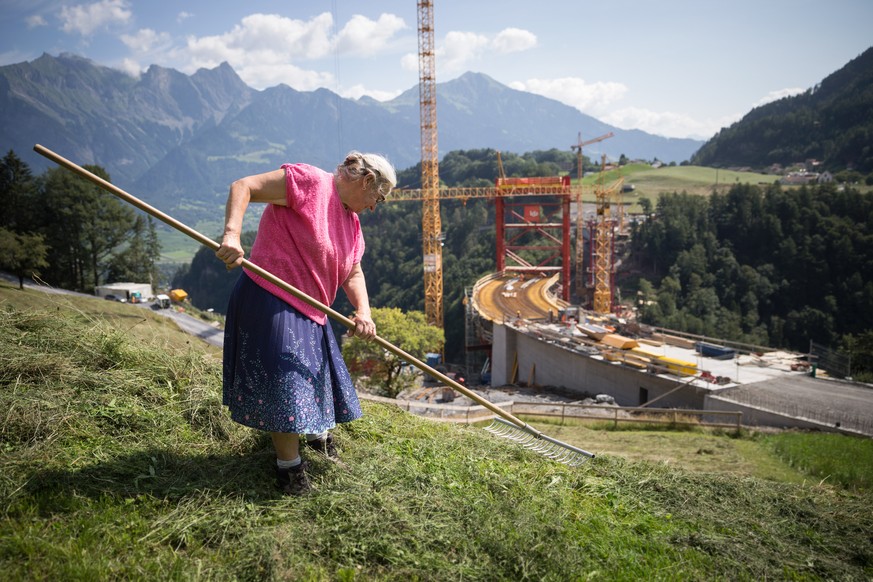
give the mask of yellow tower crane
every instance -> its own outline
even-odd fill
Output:
[[[443,328],[443,285],[442,262],[441,219],[440,214],[436,98],[435,56],[433,12],[433,2],[425,0],[419,0],[417,4],[418,11],[421,150],[422,194],[423,201],[422,220],[425,305],[425,312],[427,323]]]
[[[576,144],[571,145],[571,149],[576,151],[577,155],[577,181],[578,187],[576,195],[576,258],[575,262],[576,274],[576,293],[580,297],[584,296],[584,241],[583,234],[584,224],[582,208],[582,181],[584,173],[583,166],[583,146],[599,142],[614,136],[613,131],[593,139],[589,140],[583,142],[581,132],[579,132]]]
[[[613,262],[614,244],[614,222],[611,218],[610,201],[616,191],[620,191],[624,178],[620,178],[608,187],[604,186],[603,179],[605,168],[606,154],[601,158],[601,170],[595,190],[596,206],[596,216],[595,236],[592,242],[594,246],[594,284],[593,310],[597,313],[608,313],[612,312],[614,266]]]

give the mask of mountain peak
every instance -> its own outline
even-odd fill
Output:
[[[189,74],[154,64],[138,79],[71,54],[55,58],[46,55],[37,62],[0,67],[0,87],[9,86],[0,96],[0,150],[13,149],[36,170],[47,167],[45,160],[31,154],[33,143],[49,143],[80,160],[101,165],[122,185],[132,185],[148,193],[152,201],[165,196],[168,209],[182,202],[180,192],[209,198],[239,176],[266,171],[286,161],[302,161],[329,168],[349,149],[384,152],[401,170],[420,162],[420,108],[417,85],[391,101],[345,99],[327,88],[303,92],[281,85],[260,91],[248,87],[227,62]],[[455,150],[489,148],[518,153],[568,147],[579,130],[588,135],[616,132],[603,151],[616,158],[621,154],[639,158],[684,161],[700,144],[689,139],[678,143],[641,132],[629,132],[612,127],[552,99],[507,87],[480,72],[468,72],[437,87],[440,155]]]

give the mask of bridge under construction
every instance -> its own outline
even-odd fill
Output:
[[[873,399],[870,387],[832,378],[808,355],[696,336],[637,324],[613,315],[600,314],[567,304],[553,293],[557,277],[528,277],[495,274],[482,278],[467,295],[467,374],[487,361],[491,386],[522,385],[581,398],[598,394],[611,395],[619,405],[632,407],[645,406],[718,411],[741,411],[744,425],[810,428],[873,436]]]

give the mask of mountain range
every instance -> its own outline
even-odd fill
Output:
[[[32,61],[0,67],[0,152],[13,150],[38,174],[51,164],[31,150],[36,142],[79,164],[97,164],[109,171],[114,183],[156,206],[190,220],[223,205],[229,183],[240,176],[270,170],[287,161],[304,161],[330,170],[351,149],[383,153],[401,170],[420,162],[419,92],[417,86],[384,103],[367,97],[349,100],[325,89],[302,93],[283,84],[260,91],[247,87],[228,63],[189,75],[154,64],[138,78],[66,52],[56,57],[46,54]],[[490,148],[517,153],[556,148],[569,150],[579,134],[588,139],[613,131],[614,137],[591,146],[585,154],[679,162],[687,160],[703,145],[703,141],[660,137],[636,130],[620,130],[555,100],[512,89],[481,73],[470,73],[436,86],[440,153],[463,149]]]

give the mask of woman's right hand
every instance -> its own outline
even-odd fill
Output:
[[[240,242],[239,237],[233,236],[225,235],[219,248],[215,253],[218,259],[224,262],[228,270],[235,268],[241,265],[245,255]]]

